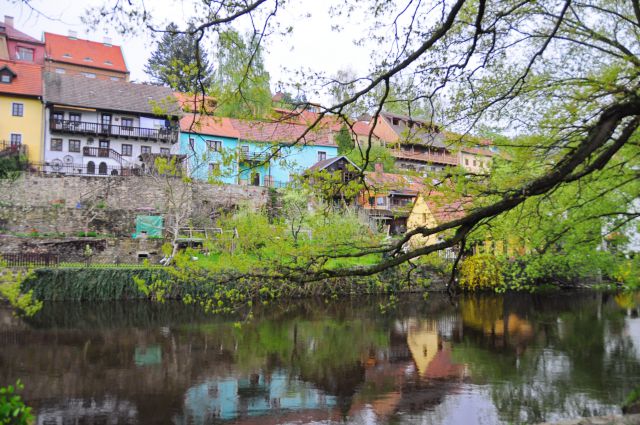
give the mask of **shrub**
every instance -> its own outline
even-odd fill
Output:
[[[460,287],[464,290],[472,291],[479,290],[493,290],[500,291],[504,290],[504,281],[502,273],[502,267],[500,262],[495,256],[488,254],[476,254],[463,260],[460,266],[459,272],[460,280]]]
[[[6,387],[0,387],[0,424],[9,424],[16,425],[31,424],[34,422],[34,418],[31,412],[31,408],[26,406],[19,395],[16,394],[18,390],[22,390],[23,386],[19,380],[18,381],[15,386],[10,385]]]

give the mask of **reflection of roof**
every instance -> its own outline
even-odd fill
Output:
[[[44,32],[47,59],[51,60],[94,68],[129,73],[120,46],[103,43],[56,34]]]
[[[172,90],[166,87],[146,84],[139,84],[121,81],[117,81],[88,78],[81,76],[52,73],[44,73],[44,83],[47,102],[66,105],[109,110],[141,113],[153,115],[178,114],[179,109]],[[160,108],[163,113],[158,113]]]
[[[438,344],[439,340],[436,323],[432,321],[423,321],[416,323],[410,323],[407,335],[407,343],[417,368],[421,376],[424,376],[431,362],[438,352]]]
[[[7,69],[14,75],[10,83],[0,83],[0,93],[5,93],[32,96],[42,96],[42,67],[37,65],[5,60],[0,60],[0,70]]]

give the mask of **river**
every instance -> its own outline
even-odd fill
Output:
[[[581,416],[620,413],[620,405],[630,391],[640,384],[640,322],[637,295],[582,292],[545,295],[465,296],[452,303],[446,296],[432,294],[426,302],[421,296],[404,296],[394,305],[385,305],[385,298],[359,298],[335,301],[306,300],[256,307],[253,318],[207,316],[195,308],[177,303],[126,302],[93,304],[49,303],[34,318],[15,318],[6,307],[0,307],[0,386],[20,380],[25,384],[24,400],[35,409],[38,424],[199,424],[226,423],[269,425],[286,423],[411,424],[462,424],[531,423]]]

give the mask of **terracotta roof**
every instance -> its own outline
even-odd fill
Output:
[[[352,126],[352,130],[355,134],[368,136],[370,132],[371,128],[369,122],[361,121],[355,121]]]
[[[46,101],[50,103],[108,110],[130,112],[153,115],[180,115],[181,113],[171,89],[167,87],[118,81],[95,79],[79,76],[44,72],[44,86]],[[164,113],[158,114],[158,108],[162,109]]]
[[[373,188],[373,189],[406,194],[409,195],[411,194],[416,195],[424,191],[425,187],[424,183],[421,178],[399,174],[374,171],[374,172],[365,172],[365,182]]]
[[[182,109],[187,112],[200,112],[213,113],[217,105],[217,102],[215,98],[210,96],[204,96],[200,93],[196,93],[194,94],[190,93],[174,92],[174,95]]]
[[[5,60],[0,60],[0,70],[6,68],[10,70],[15,76],[9,84],[4,83],[0,83],[0,93],[40,97],[43,93],[42,74],[42,67],[39,65],[29,64],[22,62],[9,61]]]
[[[320,114],[307,109],[299,110],[292,110],[284,108],[273,108],[274,112],[279,118],[279,120],[301,125],[309,125],[315,122],[318,118]],[[327,114],[320,121],[315,128],[326,129],[337,132],[342,128],[344,121],[339,116]]]
[[[181,131],[214,136],[235,138],[239,138],[240,135],[233,125],[230,118],[208,116],[196,114],[189,114],[180,119],[180,125]]]
[[[46,55],[48,60],[73,64],[99,69],[128,73],[128,70],[120,46],[91,41],[62,35],[44,32]],[[89,57],[91,61],[84,60]]]
[[[280,143],[290,144],[295,143],[305,145],[330,146],[337,146],[333,140],[330,132],[321,130],[319,131],[313,130],[308,132],[302,137],[308,127],[304,125],[293,124],[285,122],[267,122],[232,119],[232,124],[239,133],[239,139],[250,141]]]
[[[470,197],[454,200],[449,200],[440,192],[433,191],[423,194],[425,200],[437,223],[443,223],[464,217],[467,209],[471,206],[472,201]]]
[[[0,24],[0,25],[4,25],[7,38],[11,40],[17,40],[40,45],[44,44],[43,42],[20,31],[16,29],[12,26],[9,26],[5,24]]]

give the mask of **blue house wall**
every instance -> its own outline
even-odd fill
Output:
[[[219,164],[222,176],[217,178],[224,183],[238,183],[245,181],[250,184],[253,176],[259,174],[259,185],[266,185],[266,179],[270,178],[275,185],[283,184],[291,180],[292,175],[301,173],[320,160],[319,152],[324,152],[326,159],[338,156],[337,146],[296,145],[292,146],[281,145],[280,153],[267,164],[245,161],[242,155],[227,165],[222,164],[223,160],[223,154],[211,151],[207,146],[206,140],[220,140],[222,144],[222,149],[226,157],[243,149],[252,156],[272,154],[275,144],[240,140],[233,138],[182,132],[180,136],[180,153],[189,156],[189,170],[191,177],[200,180],[209,180],[209,163],[215,163]]]

